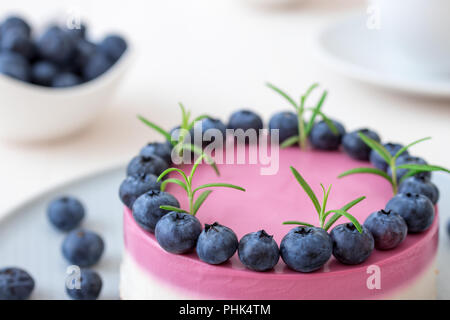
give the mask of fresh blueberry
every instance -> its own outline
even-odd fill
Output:
[[[144,175],[132,176],[128,176],[121,184],[119,190],[119,196],[121,200],[128,208],[132,208],[135,201],[139,196],[151,190],[160,190],[160,184],[157,180],[156,176],[152,174],[142,174]]]
[[[409,193],[399,193],[390,200],[389,201],[386,206],[386,210],[390,210],[397,213],[403,217],[407,224],[409,233],[416,233],[425,231],[430,227],[434,219],[435,211],[431,200],[424,196],[419,194]]]
[[[38,51],[41,57],[45,59],[53,62],[60,65],[65,65],[69,63],[71,59],[73,59],[75,52],[75,43],[70,35],[66,32],[60,28],[56,26],[52,26],[38,39],[37,44]]]
[[[134,203],[132,209],[133,216],[136,222],[146,231],[154,233],[157,222],[161,219],[161,217],[170,212],[159,207],[163,205],[168,205],[179,208],[179,203],[175,197],[168,193],[157,190],[151,190],[138,197]]]
[[[10,16],[1,24],[0,31],[1,35],[12,29],[18,29],[20,30],[29,36],[31,33],[31,28],[27,22],[22,18],[17,16]]]
[[[69,297],[74,300],[96,300],[100,294],[102,287],[102,280],[99,274],[93,270],[87,269],[81,269],[81,271],[78,279],[75,278],[72,284],[72,288],[66,287],[66,291]],[[80,287],[76,288],[77,283]]]
[[[85,216],[85,210],[81,202],[77,199],[72,197],[64,196],[51,201],[47,209],[47,214],[50,221],[56,228],[62,231],[68,231],[72,230],[77,227]]]
[[[380,138],[377,133],[368,129],[358,129],[360,130],[353,131],[344,135],[342,139],[342,145],[345,152],[351,157],[355,159],[364,161],[369,160],[371,149],[364,141],[360,138],[359,133],[361,133],[370,138],[380,143]]]
[[[330,234],[333,244],[333,255],[338,261],[344,264],[355,265],[364,262],[371,254],[374,248],[374,238],[366,226],[362,226],[362,233],[360,233],[352,223],[344,223],[346,224],[341,224],[334,227]]]
[[[439,199],[439,191],[435,184],[434,184],[425,177],[423,176],[413,176],[408,178],[407,178],[400,184],[399,189],[399,193],[416,193],[421,194],[427,197],[431,200],[433,204],[437,203]]]
[[[404,164],[419,164],[426,165],[427,163],[425,160],[419,157],[416,157],[408,155],[403,155],[396,159],[396,166],[398,166]],[[407,169],[397,169],[396,171],[397,181],[400,181],[405,174],[410,170]],[[431,178],[431,172],[429,171],[427,172],[421,172],[421,173],[416,175],[416,176],[420,176],[429,181]],[[392,171],[390,167],[388,167],[387,172],[392,178]]]
[[[336,121],[332,120],[334,125],[338,131],[338,134],[333,133],[333,132],[325,121],[322,120],[314,124],[311,130],[309,137],[310,142],[313,147],[317,149],[324,150],[337,150],[341,144],[342,138],[346,132],[344,126],[340,123]]]
[[[196,250],[200,259],[205,262],[211,264],[220,264],[225,262],[231,258],[237,250],[239,242],[235,233],[229,228],[215,222],[211,225],[205,223],[205,228],[200,235],[197,242]]]
[[[263,128],[263,122],[260,116],[252,111],[248,110],[241,110],[233,113],[230,118],[228,124],[228,128],[234,130],[241,129],[245,131],[252,129],[256,130],[256,133],[259,134],[259,130]]]
[[[107,56],[100,52],[96,52],[90,56],[85,63],[84,67],[82,68],[82,72],[83,76],[86,81],[92,80],[98,77],[110,69],[113,64]]]
[[[202,146],[205,147],[216,140],[216,136],[220,131],[221,137],[219,135],[217,138],[222,138],[221,141],[225,141],[226,137],[226,127],[221,120],[217,119],[209,118],[205,118],[195,124],[194,129],[194,140],[195,138],[195,132],[200,132],[202,139]],[[199,133],[196,134],[200,136]]]
[[[371,150],[370,155],[370,161],[375,167],[384,171],[387,171],[388,167],[388,165],[384,159],[374,150]],[[383,145],[389,153],[393,156],[402,148],[403,148],[403,145],[394,143],[385,143],[387,144],[383,144]],[[409,155],[408,150],[401,154],[404,155]]]
[[[302,272],[311,272],[320,268],[328,261],[332,254],[333,245],[329,235],[323,228],[300,226],[289,231],[283,239],[280,245],[280,253],[283,260],[288,266],[294,270]]]
[[[163,143],[153,142],[154,143],[149,143],[141,149],[141,150],[139,155],[145,158],[146,157],[157,156],[164,160],[167,164],[171,164],[172,163],[171,154],[172,149],[167,143]]]
[[[0,52],[0,73],[4,74],[19,80],[27,82],[30,80],[30,66],[27,60],[22,56],[16,53],[10,52]]]
[[[44,86],[50,86],[52,82],[54,77],[58,74],[59,71],[57,66],[53,63],[48,61],[38,61],[32,65],[31,72],[31,81],[36,84]]]
[[[25,300],[29,298],[35,286],[35,283],[33,279],[26,271],[19,268],[11,267],[0,269],[0,300]]]
[[[22,29],[18,28],[11,28],[2,34],[0,41],[0,49],[4,51],[8,51],[15,52],[29,59],[33,58],[35,51],[34,42],[33,44],[32,40],[29,35],[25,33]]]
[[[161,218],[156,225],[155,231],[155,235],[158,242],[163,249],[171,253],[178,254],[186,253],[192,251],[195,247],[199,236],[202,230],[199,220],[194,216],[186,213],[170,212]]]
[[[279,130],[279,142],[282,143],[289,138],[298,135],[298,119],[295,113],[287,111],[279,112],[275,114],[270,118],[269,123],[269,130]]]
[[[447,223],[447,232],[450,237],[450,220],[448,220]]]
[[[105,37],[99,45],[100,49],[105,55],[109,57],[112,62],[116,62],[122,55],[126,50],[127,48],[127,44],[126,42],[121,36],[117,35],[107,35],[109,36]]]
[[[127,175],[132,176],[132,175],[153,174],[158,176],[167,169],[170,167],[164,160],[159,157],[155,155],[151,155],[147,157],[139,156],[134,157],[130,162],[127,167]]]
[[[91,231],[84,230],[80,230],[71,231],[64,240],[62,247],[62,251],[63,255],[69,263],[76,265],[82,268],[91,266],[97,263],[100,259],[104,250],[104,243],[102,239],[98,234]]]
[[[58,74],[53,78],[52,83],[52,87],[57,88],[63,88],[75,86],[80,84],[81,82],[81,78],[76,75],[72,73],[68,72],[65,72]]]
[[[278,246],[273,237],[267,234],[263,229],[246,235],[240,240],[238,248],[238,255],[241,262],[248,268],[257,271],[266,271],[272,269],[278,262],[280,254]]]
[[[380,250],[388,250],[397,247],[406,237],[408,230],[406,222],[397,212],[381,210],[371,214],[364,222],[364,226],[371,232],[375,242],[375,247]]]
[[[76,55],[74,63],[75,66],[78,71],[81,72],[90,59],[97,51],[98,50],[97,45],[87,40],[81,39],[77,40],[75,46]]]

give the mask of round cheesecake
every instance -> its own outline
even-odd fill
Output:
[[[120,294],[122,299],[370,299],[436,299],[436,272],[435,266],[438,238],[438,218],[437,213],[431,227],[423,233],[411,234],[395,249],[383,251],[375,250],[366,261],[358,265],[344,265],[333,257],[320,269],[311,273],[301,273],[291,270],[281,259],[272,271],[256,272],[245,268],[236,254],[223,265],[210,265],[199,260],[196,253],[177,255],[166,252],[159,245],[154,235],[143,230],[134,220],[130,209],[124,208],[124,235],[125,247],[121,272]],[[231,183],[245,188],[246,192],[216,188],[195,216],[204,224],[219,223],[233,229],[239,239],[246,234],[263,229],[275,239],[278,244],[293,226],[281,224],[289,220],[297,220],[317,225],[318,217],[313,205],[288,168],[292,166],[298,170],[317,194],[322,194],[321,183],[326,187],[332,183],[327,209],[336,209],[361,196],[367,196],[365,200],[348,211],[362,223],[373,212],[384,209],[386,204],[393,196],[391,187],[387,181],[375,175],[356,175],[338,179],[340,173],[356,167],[369,166],[366,162],[357,161],[340,152],[303,151],[298,148],[280,149],[278,161],[273,159],[272,166],[279,167],[275,175],[261,175],[261,168],[267,168],[270,164],[218,164],[221,175],[217,177],[212,167],[204,163],[199,166],[194,179],[194,185],[217,182]],[[166,190],[177,198],[182,208],[189,208],[185,191],[177,185],[169,184]],[[346,218],[341,218],[336,224],[347,222]],[[256,146],[247,148],[248,156]],[[190,170],[189,165],[182,165],[182,169]]]

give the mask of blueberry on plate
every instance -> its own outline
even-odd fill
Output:
[[[99,297],[102,287],[102,280],[99,274],[93,270],[87,269],[81,269],[81,271],[78,279],[73,279],[75,280],[71,288],[66,286],[66,291],[69,297],[74,300],[95,300]]]
[[[0,34],[2,35],[6,32],[11,29],[18,29],[20,30],[29,36],[31,33],[31,28],[27,22],[22,18],[17,16],[11,16],[7,18],[6,18],[3,23],[0,24]]]
[[[273,238],[273,236],[268,235],[263,229],[246,235],[240,240],[238,248],[238,255],[240,260],[246,267],[255,271],[266,271],[271,269],[278,263],[279,257],[279,249],[277,244]]]
[[[145,174],[141,175],[133,176],[128,176],[121,184],[119,190],[119,196],[123,204],[125,204],[128,208],[132,208],[135,201],[139,196],[151,190],[160,190],[160,184],[157,180],[156,176],[152,174]]]
[[[60,65],[65,65],[69,63],[71,59],[73,59],[75,52],[75,44],[71,36],[66,32],[62,29],[56,26],[52,26],[38,39],[37,44],[38,53],[43,59],[48,60]]]
[[[332,254],[333,245],[330,236],[324,229],[315,227],[300,226],[290,230],[281,241],[280,248],[280,253],[283,260],[291,269],[301,272],[311,272],[320,268],[328,261]]]
[[[382,250],[388,250],[396,247],[407,237],[408,228],[405,221],[397,212],[381,210],[373,213],[365,220],[364,225],[372,234],[375,242],[375,248]]]
[[[126,42],[121,36],[117,35],[108,35],[103,39],[99,45],[100,50],[113,62],[116,62],[122,55],[126,50],[127,48],[127,44]]]
[[[353,131],[345,134],[342,139],[342,145],[344,150],[350,157],[355,159],[364,161],[369,160],[371,149],[364,141],[360,138],[359,133],[361,133],[370,138],[380,143],[380,138],[378,134],[372,130],[366,129],[358,129],[360,130]]]
[[[168,193],[162,191],[156,190],[150,190],[137,198],[133,205],[132,210],[133,216],[136,222],[145,230],[149,232],[154,233],[157,222],[161,219],[161,217],[170,212],[170,211],[159,208],[163,205],[168,205],[174,207],[180,207],[179,203],[175,197]]]
[[[241,110],[233,113],[230,117],[227,128],[235,130],[240,129],[246,131],[252,129],[256,130],[256,134],[259,134],[259,130],[263,128],[263,122],[260,116],[252,111],[248,110]]]
[[[234,254],[238,247],[239,242],[235,233],[231,229],[216,222],[215,221],[212,225],[206,224],[204,229],[198,238],[196,249],[199,258],[206,263],[217,265],[228,261]]]
[[[296,114],[292,112],[288,111],[280,112],[275,114],[270,118],[269,123],[269,130],[279,130],[279,140],[280,144],[289,138],[298,135],[298,119]]]
[[[51,201],[47,209],[47,215],[49,219],[53,226],[62,231],[68,231],[72,230],[78,226],[84,218],[85,214],[85,210],[81,202],[76,198],[67,196],[63,196],[58,198]]]
[[[408,178],[407,178],[400,184],[399,189],[399,193],[417,193],[423,195],[427,197],[431,200],[433,204],[437,203],[439,199],[439,189],[430,181],[424,176],[413,176]]]
[[[0,269],[0,300],[25,300],[29,298],[35,286],[35,282],[29,273],[22,269],[14,267],[8,267]]]
[[[58,67],[53,63],[45,60],[41,60],[34,63],[31,68],[31,81],[35,84],[45,86],[50,86],[54,78],[59,72]]]
[[[62,246],[62,251],[63,255],[68,262],[83,268],[92,266],[100,260],[104,250],[104,243],[102,238],[96,233],[91,231],[79,229],[80,230],[75,230],[69,233],[64,240]]]
[[[89,81],[94,79],[98,77],[110,69],[113,63],[106,55],[101,52],[97,50],[94,54],[90,55],[81,70],[83,77],[85,81]]]
[[[81,78],[74,74],[69,72],[58,73],[53,79],[52,82],[52,87],[57,88],[63,88],[75,86],[81,84],[82,82]]]
[[[403,155],[396,159],[396,166],[398,166],[404,164],[417,164],[426,165],[427,163],[425,160],[419,157],[416,157],[408,155]],[[397,169],[396,171],[397,181],[399,182],[402,178],[409,170],[407,169]],[[425,180],[429,181],[431,178],[431,173],[430,171],[427,171],[416,174],[416,176],[420,176],[424,178]],[[388,167],[387,172],[392,178],[392,171],[390,167]]]
[[[156,239],[162,248],[168,252],[176,254],[183,254],[192,251],[195,247],[199,236],[202,230],[199,220],[194,216],[186,213],[170,212],[161,218],[156,225],[155,232]]]
[[[6,51],[0,53],[0,73],[1,73],[16,79],[27,82],[30,80],[30,66],[27,60],[21,55],[16,53]]]
[[[201,146],[205,147],[216,140],[216,138],[223,143],[226,139],[226,126],[221,120],[212,118],[206,118],[197,122],[194,126],[194,140],[196,136],[195,137],[196,131],[198,136],[200,136],[198,132],[202,133],[201,134],[202,140]],[[197,145],[198,143],[196,140],[195,142]]]
[[[4,51],[16,52],[16,53],[20,54],[28,59],[32,59],[35,53],[35,48],[31,38],[30,38],[29,34],[25,33],[22,28],[11,28],[3,32],[0,41],[0,49]]]
[[[397,213],[403,217],[407,224],[409,233],[418,233],[427,230],[431,225],[434,219],[435,213],[434,207],[430,199],[423,195],[411,193],[399,193],[390,200],[389,201],[386,206],[386,210],[390,210]]]
[[[325,121],[322,120],[314,124],[312,128],[309,136],[309,140],[311,144],[315,149],[324,150],[337,150],[341,144],[342,138],[346,132],[344,126],[340,123],[334,120],[331,120],[338,131],[337,135],[333,132]]]
[[[374,248],[374,238],[366,226],[362,226],[362,233],[360,233],[352,223],[344,223],[346,224],[341,224],[334,227],[330,234],[333,244],[333,256],[340,262],[344,264],[353,265],[359,264],[365,261],[371,254]]]
[[[164,160],[159,157],[155,155],[149,155],[148,157],[138,156],[134,157],[129,163],[127,167],[127,175],[132,176],[132,175],[153,174],[158,176],[167,169],[170,167]]]
[[[154,143],[149,143],[141,149],[139,155],[145,158],[146,157],[157,156],[164,160],[167,164],[171,164],[172,160],[171,155],[172,149],[167,143],[163,143],[153,142]]]
[[[374,150],[371,150],[370,155],[370,162],[377,168],[384,171],[387,171],[388,167],[388,165],[384,159]],[[385,143],[383,145],[389,153],[393,156],[402,148],[403,148],[403,145],[394,143]],[[401,155],[409,155],[408,151],[406,151]]]

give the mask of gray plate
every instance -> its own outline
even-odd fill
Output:
[[[32,296],[33,299],[66,299],[65,289],[66,269],[68,265],[62,257],[60,247],[65,235],[55,230],[49,225],[46,215],[46,206],[54,197],[66,194],[75,196],[82,200],[87,210],[87,215],[82,227],[101,233],[107,246],[101,261],[94,269],[100,273],[103,279],[104,285],[100,299],[118,299],[119,268],[123,246],[122,239],[122,206],[118,198],[118,187],[125,174],[125,169],[121,167],[92,175],[67,184],[45,193],[38,197],[25,203],[8,214],[0,223],[0,267],[7,266],[19,266],[29,271],[36,280],[36,288]],[[450,179],[448,175],[440,174],[434,174],[434,181],[439,186],[442,196],[440,202],[441,234],[438,262],[440,268],[438,289],[440,299],[450,299],[450,240],[445,230],[446,224],[450,216]]]

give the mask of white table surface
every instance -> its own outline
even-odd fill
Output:
[[[21,12],[34,21],[42,21],[51,17],[64,15],[69,7],[78,7],[89,20],[91,29],[95,35],[111,30],[123,31],[134,45],[137,55],[135,62],[110,107],[95,124],[80,134],[60,141],[33,145],[0,143],[0,216],[21,202],[51,187],[85,174],[126,162],[147,142],[160,137],[136,121],[136,114],[140,113],[169,128],[179,121],[177,102],[182,101],[197,114],[205,112],[226,119],[233,110],[243,107],[256,109],[267,119],[277,110],[290,107],[263,85],[267,80],[298,94],[314,81],[322,83],[330,92],[325,109],[328,114],[342,120],[350,130],[365,126],[377,129],[385,139],[406,143],[425,136],[433,136],[433,141],[415,147],[414,152],[426,158],[429,162],[450,167],[449,137],[450,101],[428,100],[383,91],[345,79],[324,68],[314,58],[310,42],[318,27],[353,10],[365,11],[365,0],[309,0],[306,4],[290,9],[264,9],[248,5],[248,0],[157,0],[108,1],[16,0],[1,4],[0,12],[2,16],[12,11]]]

